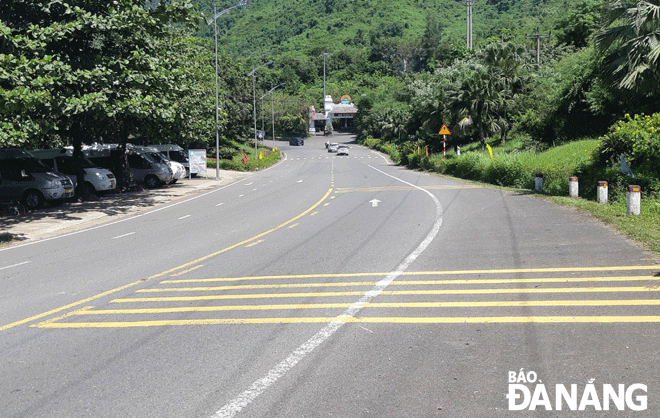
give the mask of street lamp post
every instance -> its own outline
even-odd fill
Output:
[[[254,125],[254,130],[255,152],[255,161],[258,157],[258,147],[257,145],[258,141],[257,137],[256,114],[256,78],[255,74],[258,69],[262,67],[271,65],[273,63],[270,61],[265,63],[258,66],[251,70],[248,76],[252,76],[253,80],[253,103]]]
[[[276,89],[285,85],[285,82],[283,82],[278,85],[273,87],[266,93],[261,97],[262,103],[262,113],[263,111],[263,100],[266,95],[271,94],[271,114],[272,132],[273,150],[275,147],[275,139],[274,116],[274,97],[273,93]],[[262,118],[262,130],[264,129],[263,126],[263,115]]]
[[[246,7],[249,1],[245,0],[241,0],[235,5],[216,13],[216,8],[214,4],[214,17],[207,22],[209,26],[213,22],[214,30],[215,56],[215,120],[216,142],[216,180],[219,180],[219,102],[218,79],[218,46],[217,23],[217,18],[233,9]]]
[[[326,111],[325,107],[326,87],[326,57],[330,54],[328,53],[323,53],[319,55],[324,58],[323,59],[323,104],[324,114]]]

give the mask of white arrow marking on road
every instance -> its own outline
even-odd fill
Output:
[[[376,199],[372,199],[374,200],[369,201],[372,205],[372,207],[377,207],[378,205],[381,201]]]

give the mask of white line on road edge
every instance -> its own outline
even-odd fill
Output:
[[[418,246],[397,268],[376,284],[374,288],[366,293],[356,302],[349,306],[344,313],[338,316],[336,320],[332,321],[294,351],[285,359],[274,367],[263,377],[252,384],[249,388],[226,404],[211,417],[214,418],[228,418],[233,417],[240,412],[266,390],[275,383],[294,367],[317,347],[327,340],[344,324],[341,318],[352,318],[363,309],[365,305],[377,296],[409,267],[431,243],[438,233],[442,224],[443,209],[438,199],[427,190],[386,173],[370,165],[369,167],[385,175],[426,193],[434,202],[436,206],[436,219],[432,228],[426,237]]]

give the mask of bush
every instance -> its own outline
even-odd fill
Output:
[[[659,179],[660,155],[660,112],[650,116],[640,115],[631,116],[627,114],[625,120],[617,123],[611,128],[610,132],[601,138],[601,144],[598,150],[597,158],[606,163],[617,164],[621,154],[625,155],[632,168],[633,172],[645,175],[655,179]]]

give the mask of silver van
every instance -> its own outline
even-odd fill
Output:
[[[180,179],[186,177],[186,170],[184,166],[180,163],[172,160],[167,157],[163,152],[158,151],[155,147],[147,146],[137,146],[133,149],[148,155],[158,162],[165,164],[169,166],[173,173],[173,178],[170,184],[174,184]]]
[[[170,183],[173,178],[173,172],[167,164],[163,164],[155,160],[147,154],[134,149],[133,145],[127,143],[127,160],[129,169],[134,181],[138,183],[142,183],[149,188],[154,188],[161,185]],[[119,175],[112,170],[117,170],[116,162],[121,152],[117,144],[97,144],[90,146],[83,146],[82,150],[86,157],[98,166],[106,168],[114,172],[115,176]]]
[[[84,174],[83,194],[98,193],[102,193],[116,189],[116,179],[113,173],[109,170],[104,168],[98,167],[85,157],[80,160]],[[73,183],[75,188],[78,189],[76,168],[73,156],[73,150],[69,148],[42,150],[34,150],[29,152],[55,171],[67,175]]]
[[[45,201],[57,203],[74,196],[73,184],[69,178],[54,172],[29,153],[22,149],[14,148],[10,149],[0,149],[0,200],[7,201],[19,201],[28,208],[33,209],[41,207]]]
[[[174,144],[158,144],[156,145],[149,145],[150,148],[153,148],[162,153],[169,159],[176,162],[183,164],[186,170],[186,177],[190,174],[189,162],[189,158],[188,151],[184,150],[181,146]]]

